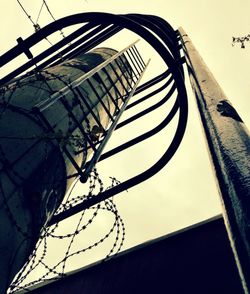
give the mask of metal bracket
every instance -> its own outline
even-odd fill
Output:
[[[33,57],[33,56],[28,47],[26,47],[26,43],[24,41],[20,36],[17,40],[18,45],[19,45],[23,52],[27,57],[28,59],[32,59]]]

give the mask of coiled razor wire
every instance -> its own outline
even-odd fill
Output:
[[[122,219],[113,200],[110,199],[88,209],[92,211],[92,215],[85,219],[86,209],[78,216],[78,220],[76,222],[74,231],[68,234],[57,233],[64,222],[58,223],[48,228],[44,228],[35,249],[24,266],[10,286],[9,293],[13,293],[18,290],[24,289],[22,290],[30,291],[28,288],[40,282],[59,279],[67,275],[65,272],[66,265],[70,266],[70,261],[74,256],[82,254],[102,244],[106,240],[113,235],[115,235],[113,245],[102,261],[104,261],[120,252],[125,240],[125,227]],[[72,250],[72,245],[77,242],[76,237],[81,237],[86,230],[96,219],[100,215],[101,211],[107,211],[113,214],[114,218],[112,226],[106,234],[93,243],[82,248],[79,243],[80,250]],[[75,197],[68,196],[68,200],[58,208],[57,213],[66,209],[67,207],[72,206],[79,202],[89,198],[94,197],[99,193],[104,190],[104,185],[96,169],[93,169],[90,175],[89,182],[89,190],[88,194]],[[64,251],[63,257],[53,266],[49,266],[46,259],[50,250],[50,249],[47,243],[53,239],[59,240],[69,240],[69,244]],[[30,276],[39,266],[43,266],[43,272],[40,277],[30,282],[26,282]],[[114,178],[111,178],[111,184],[107,189],[112,188],[120,182]],[[73,186],[69,194],[71,194],[74,188]],[[96,189],[99,191],[96,193]],[[83,224],[81,223],[85,220]]]
[[[119,214],[116,206],[112,199],[108,199],[103,202],[89,208],[88,211],[91,211],[91,216],[86,216],[86,210],[82,211],[72,225],[72,232],[67,234],[63,234],[59,232],[65,222],[57,223],[50,227],[44,227],[34,250],[25,264],[12,283],[9,288],[8,293],[12,293],[22,289],[29,292],[29,287],[41,282],[51,280],[56,280],[66,276],[66,266],[71,267],[70,262],[74,256],[81,255],[90,250],[100,245],[110,237],[115,236],[113,244],[103,260],[106,260],[120,251],[124,243],[125,237],[125,228],[123,220]],[[74,184],[66,197],[55,213],[57,214],[74,206],[85,200],[96,196],[100,193],[104,191],[104,184],[95,167],[91,173],[88,182],[89,182],[88,193],[84,195],[72,196],[74,190],[78,180]],[[87,246],[81,246],[79,240],[90,226],[104,210],[115,216],[111,227],[107,233],[98,240]],[[4,106],[0,114],[0,120],[11,103],[11,99],[16,89],[28,84],[32,85],[32,79],[27,80],[21,78],[11,84],[1,88],[2,103]],[[53,239],[55,244],[55,242],[69,242],[56,264],[52,266],[48,265],[48,256],[52,249],[49,244]],[[47,76],[49,75],[48,79],[58,79],[70,88],[70,83],[65,82],[60,76],[49,73],[46,71],[41,71],[36,74],[36,79],[42,79],[45,84],[40,84],[40,89],[48,91],[48,95],[52,90],[49,86]],[[30,237],[27,232],[23,232],[9,206],[3,190],[1,180],[0,183],[0,190],[3,195],[3,200],[4,208],[7,212],[13,226],[23,235],[25,239]],[[79,136],[67,135],[67,138],[61,134],[62,138],[55,138],[64,144],[68,144],[79,145],[83,139]],[[33,272],[38,271],[39,267],[43,268],[42,272],[39,277],[32,280],[30,277]],[[113,177],[110,177],[111,185],[105,189],[107,190],[121,183]],[[2,163],[7,160],[0,144],[0,155]],[[46,136],[39,138],[45,141],[56,139],[50,136]],[[34,137],[26,138],[15,138],[10,136],[2,139],[29,139],[34,140]],[[89,122],[86,118],[87,132],[90,132]],[[14,173],[18,178],[23,179],[20,174]],[[10,91],[8,97],[4,96],[7,90]],[[48,155],[47,149],[45,151],[45,159]],[[77,250],[72,247],[77,243]],[[69,125],[71,121],[69,116]],[[78,100],[79,98],[75,95]]]
[[[10,294],[19,289],[24,289],[29,292],[28,287],[42,281],[50,279],[57,279],[65,276],[66,265],[71,258],[97,246],[102,243],[114,232],[117,232],[113,246],[107,256],[108,259],[114,251],[119,251],[123,243],[125,234],[123,223],[112,200],[106,198],[110,197],[149,178],[165,166],[172,157],[177,149],[182,139],[185,130],[187,118],[187,102],[186,91],[181,70],[179,70],[180,58],[177,48],[177,44],[176,33],[171,29],[171,35],[168,36],[169,30],[168,24],[156,17],[135,15],[119,16],[101,13],[86,13],[67,17],[56,22],[55,28],[61,29],[65,22],[68,25],[80,23],[84,20],[90,23],[93,21],[97,23],[110,23],[119,25],[136,33],[153,46],[170,69],[174,79],[178,93],[175,110],[170,114],[173,116],[179,108],[179,118],[177,128],[173,140],[163,155],[152,167],[140,174],[120,184],[115,180],[112,179],[112,188],[104,190],[102,182],[95,172],[91,174],[90,181],[90,191],[87,195],[70,198],[60,206],[57,213],[66,211],[67,208],[76,206],[81,201],[93,200],[98,201],[105,200],[100,204],[94,204],[90,201],[92,208],[88,209],[92,213],[91,217],[86,218],[86,210],[81,212],[80,217],[75,227],[74,233],[63,235],[58,233],[60,226],[58,222],[49,228],[44,228],[41,236],[34,252],[30,255],[29,260],[16,277],[9,290]],[[115,219],[109,232],[97,241],[90,245],[78,250],[73,251],[73,245],[76,241],[78,237],[96,218],[100,211],[108,211],[113,213]],[[55,265],[49,266],[46,260],[49,249],[49,243],[50,239],[69,240],[68,246],[62,259]],[[27,278],[38,266],[42,266],[46,271],[42,276],[37,279],[27,283]],[[46,38],[52,26],[48,26],[44,29],[39,30],[37,34],[38,38]],[[18,81],[8,87],[15,92],[15,87],[19,87],[21,82]],[[100,197],[96,198],[98,194],[92,190],[92,184],[96,187],[98,184]],[[5,110],[9,107],[11,96],[10,94],[5,101]],[[41,248],[41,253],[37,253],[39,248]],[[169,37],[174,40],[169,42]],[[170,115],[168,119],[173,119]],[[167,118],[165,126],[168,124]],[[84,220],[85,224],[81,225]],[[5,112],[3,108],[2,114]],[[154,36],[153,33],[159,37]]]

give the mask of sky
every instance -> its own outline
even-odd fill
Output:
[[[209,158],[194,98],[187,78],[187,88],[189,96],[189,117],[187,129],[182,143],[175,155],[166,167],[151,179],[116,196],[115,202],[124,221],[126,229],[125,249],[154,238],[159,237],[217,215],[221,213],[221,207],[215,179]],[[180,26],[184,28],[226,94],[248,127],[250,126],[250,90],[249,85],[250,71],[249,67],[250,55],[250,45],[247,44],[246,49],[231,45],[232,37],[249,34],[250,22],[249,16],[250,6],[250,0],[177,0],[173,1],[163,0],[145,1],[139,0],[118,1],[112,0],[107,1],[101,0],[46,0],[56,19],[75,13],[96,11],[116,13],[141,13],[158,15],[166,20],[176,29]],[[147,143],[116,157],[110,159],[108,163],[100,163],[97,167],[99,172],[104,179],[113,176],[122,181],[151,165],[164,152],[165,145],[171,135],[167,130],[158,135]],[[2,0],[0,4],[1,29],[0,34],[0,54],[15,45],[18,37],[24,38],[32,34],[34,29],[16,1]],[[164,109],[144,120],[135,124],[133,130],[129,129],[114,134],[108,148],[116,145],[122,140],[126,140],[147,129],[151,129],[157,121],[161,121],[164,117]],[[43,0],[22,0],[21,2],[32,18],[36,19]],[[97,234],[102,234],[109,217],[103,216],[97,222],[89,234],[84,237],[88,240]],[[93,253],[76,263],[75,267],[84,265],[102,257],[103,252]],[[44,7],[38,22],[41,27],[51,22],[51,18]],[[119,49],[127,39],[113,44]],[[78,187],[76,193],[81,193],[82,187]]]

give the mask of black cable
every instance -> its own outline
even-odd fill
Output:
[[[19,0],[17,0],[18,3],[21,8],[25,14],[31,22],[33,24],[33,28],[34,26],[36,33],[39,29],[40,31],[40,26],[37,22],[35,23],[32,19],[31,17],[27,12],[24,7]],[[47,37],[45,37],[45,38],[50,45],[53,46],[52,41],[51,43]],[[38,18],[39,18],[42,8],[42,6],[39,12]]]
[[[43,4],[44,4],[47,10],[51,16],[54,21],[56,21],[55,17],[54,17],[49,8],[45,0],[43,0]]]
[[[54,21],[56,21],[56,19],[49,8],[49,7],[45,0],[43,0],[43,4],[44,4],[48,12]],[[62,30],[60,30],[60,33],[64,39],[65,36]]]
[[[40,9],[37,17],[36,24],[37,24],[42,11],[44,4],[44,2],[43,2]]]
[[[19,0],[17,0],[17,1],[21,8],[24,12],[28,18],[32,23],[35,28],[36,24],[32,19],[31,17],[27,12]]]

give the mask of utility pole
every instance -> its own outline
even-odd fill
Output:
[[[181,28],[179,28],[180,39],[182,43],[188,68],[191,83],[196,100],[206,139],[211,160],[215,173],[219,189],[224,210],[223,209],[225,223],[240,275],[245,293],[249,293],[250,287],[250,184],[250,146],[249,133],[240,117],[229,101],[212,74],[204,62],[185,31]]]

